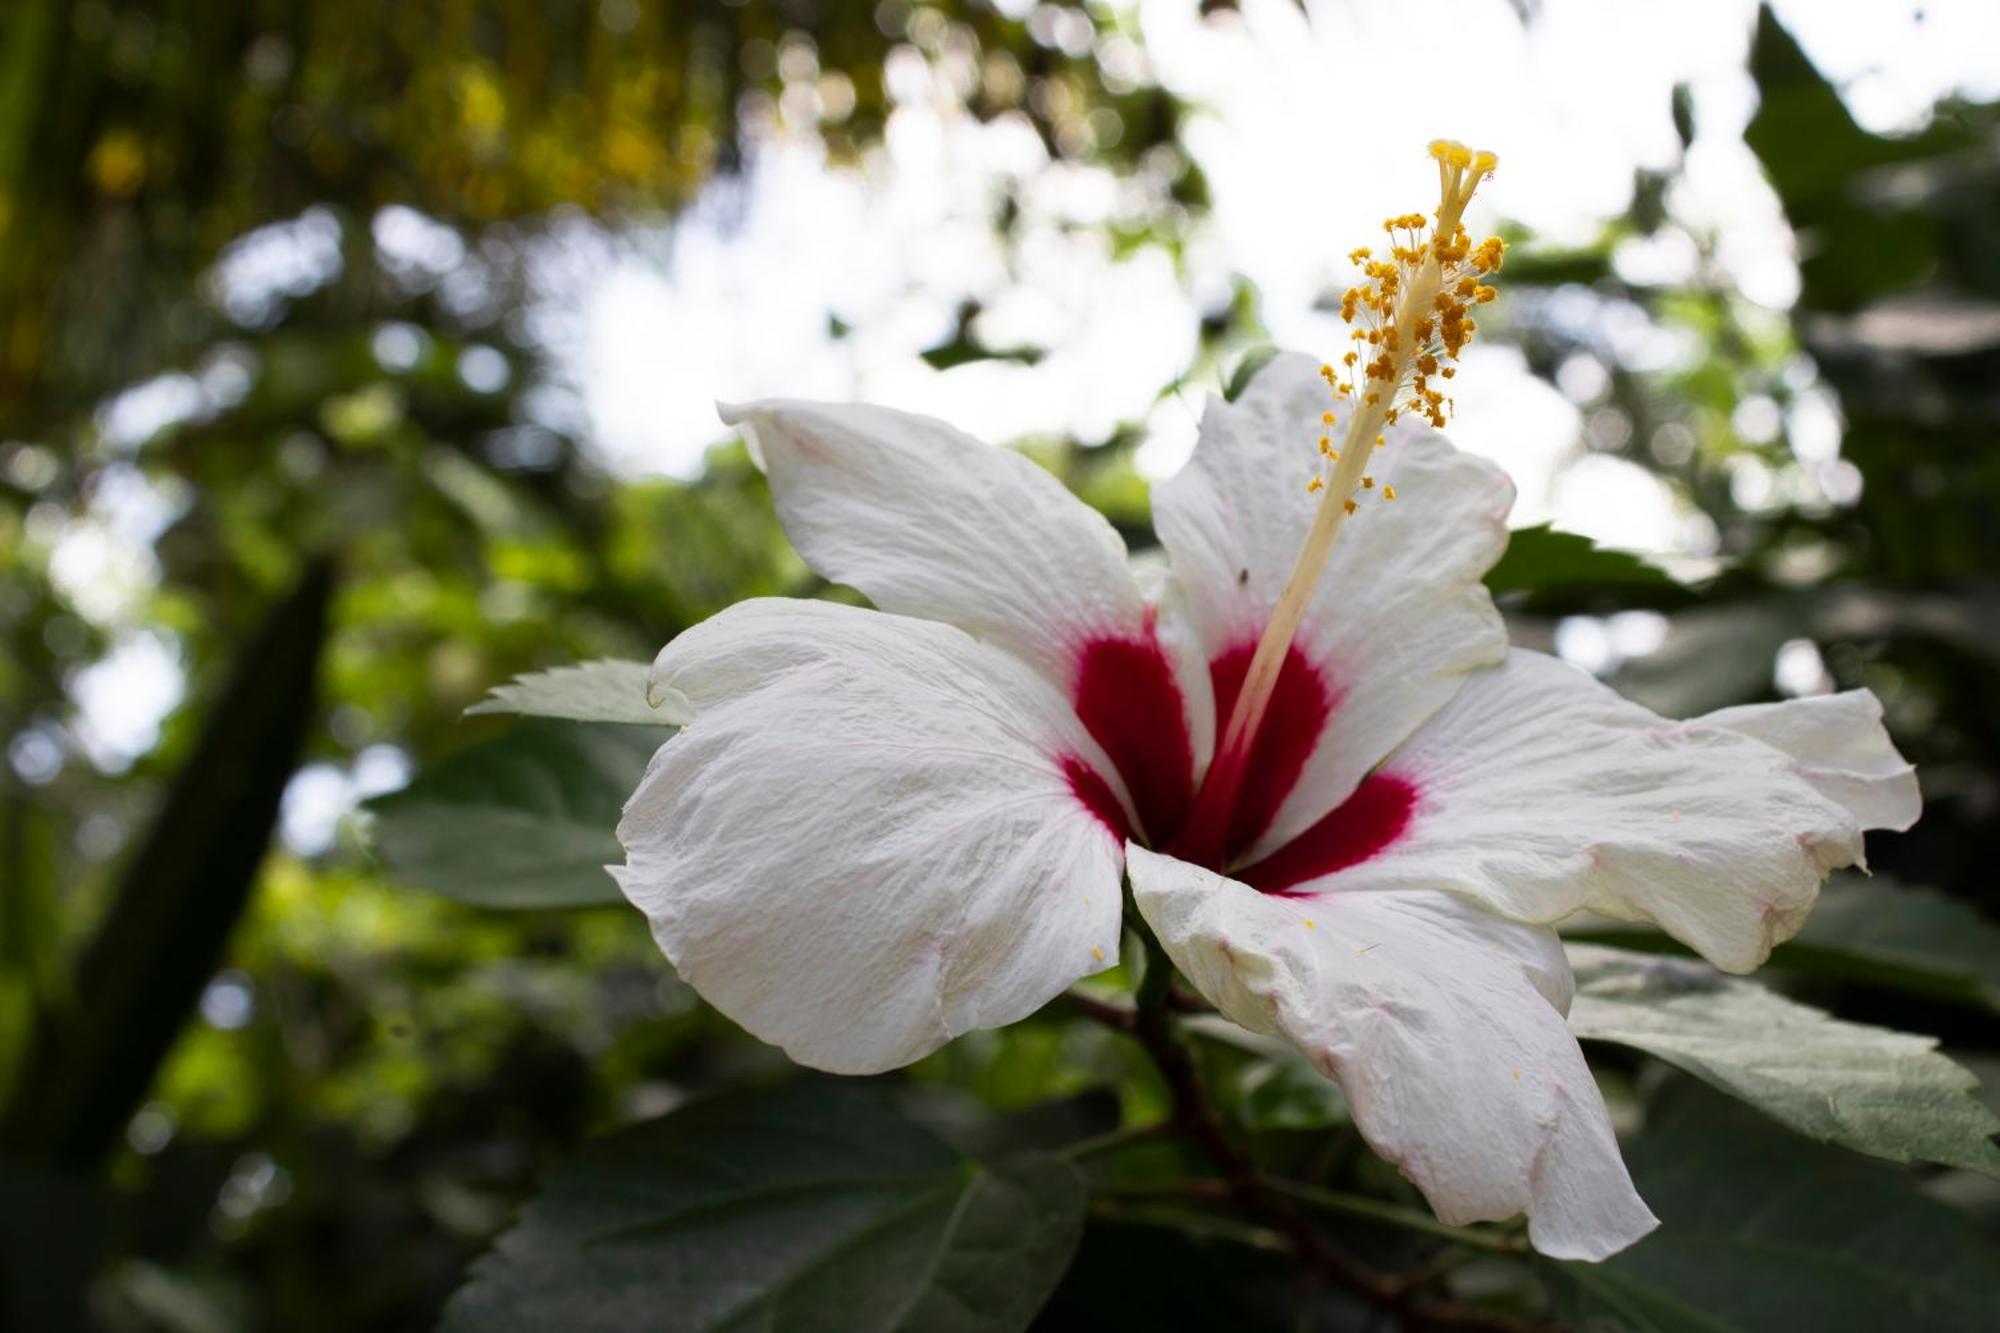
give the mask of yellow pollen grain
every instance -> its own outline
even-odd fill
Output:
[[[1092,952],[1095,960],[1101,962],[1105,960],[1105,955],[1100,946],[1092,946]]]
[[[1324,487],[1324,479],[1315,475],[1309,482],[1306,488],[1308,493],[1317,493]]]
[[[1351,515],[1355,512],[1358,506],[1354,500],[1350,498],[1343,502],[1345,512]]]
[[[1396,490],[1393,484],[1385,484],[1383,491],[1383,499],[1386,501],[1393,501],[1396,497]]]
[[[1364,475],[1360,482],[1364,489],[1372,489],[1375,483],[1373,477]]]
[[[1316,929],[1314,921],[1310,918],[1303,918],[1305,927],[1308,929]]]

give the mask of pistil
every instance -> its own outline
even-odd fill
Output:
[[[1357,493],[1377,489],[1368,462],[1402,412],[1413,412],[1442,427],[1452,404],[1435,382],[1453,378],[1457,356],[1477,326],[1467,312],[1493,298],[1494,289],[1479,280],[1499,268],[1503,245],[1497,236],[1472,247],[1461,218],[1478,185],[1495,169],[1497,158],[1450,141],[1435,141],[1429,149],[1439,168],[1440,201],[1428,230],[1422,215],[1405,215],[1384,221],[1392,242],[1388,258],[1378,259],[1365,247],[1349,257],[1364,264],[1364,283],[1347,291],[1341,304],[1354,344],[1339,367],[1321,367],[1336,405],[1323,416],[1319,450],[1325,461],[1307,485],[1321,498],[1314,519],[1255,651],[1178,850],[1189,858],[1216,865],[1227,851],[1221,846],[1255,740],[1298,628],[1344,524],[1357,511]],[[1347,412],[1346,428],[1338,449],[1331,442],[1341,407]],[[1384,502],[1397,498],[1393,485],[1379,490]]]

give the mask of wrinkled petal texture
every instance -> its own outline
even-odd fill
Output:
[[[696,717],[658,751],[617,829],[628,860],[612,871],[683,978],[722,1012],[802,1063],[840,1073],[875,1073],[911,1062],[968,1029],[1000,1026],[1025,1017],[1079,978],[1114,962],[1119,941],[1121,848],[1097,805],[1113,798],[1078,783],[1105,762],[1063,698],[1023,664],[949,626],[825,603],[762,599],[739,604],[675,639],[655,662],[655,683],[684,693]]]
[[[1145,609],[1121,539],[1106,519],[1070,493],[1054,476],[1021,454],[979,442],[941,421],[877,406],[774,400],[723,409],[724,420],[747,427],[768,473],[776,507],[788,537],[807,563],[830,580],[856,587],[884,611],[946,622],[1035,663],[1059,688],[1068,689],[1080,647],[1091,639],[1135,633],[1145,621]]]
[[[1178,968],[1228,1017],[1251,1030],[1288,1038],[1343,1088],[1368,1143],[1418,1185],[1440,1218],[1454,1225],[1526,1214],[1535,1248],[1558,1258],[1599,1259],[1629,1245],[1657,1225],[1625,1171],[1604,1103],[1564,1016],[1571,994],[1568,964],[1552,930],[1504,922],[1461,898],[1434,892],[1341,894],[1313,900],[1274,896],[1136,845],[1128,848],[1128,869],[1137,904]]]
[[[807,563],[827,578],[858,588],[883,610],[952,624],[1029,662],[1063,693],[1111,760],[1103,776],[1122,775],[1144,824],[1156,831],[1178,826],[1193,795],[1194,753],[1209,728],[1202,660],[1156,634],[1155,618],[1128,564],[1125,544],[1105,518],[1071,494],[1056,478],[1021,454],[981,443],[940,421],[880,407],[778,400],[722,409],[725,420],[745,426],[770,477],[775,504],[788,536]]]
[[[1366,862],[1293,888],[1294,892],[1426,888],[1460,892],[1517,921],[1554,922],[1580,909],[1657,924],[1726,971],[1749,972],[1802,925],[1827,872],[1860,859],[1863,828],[1888,806],[1867,786],[1859,808],[1827,794],[1828,772],[1811,763],[1858,762],[1871,774],[1895,754],[1886,741],[1841,740],[1832,731],[1848,721],[1833,710],[1775,714],[1754,710],[1676,723],[1633,704],[1578,669],[1541,654],[1515,650],[1500,669],[1472,676],[1454,699],[1384,763],[1383,770],[1418,793],[1410,821],[1394,844]],[[1756,737],[1755,731],[1808,746],[1812,754],[1794,754]]]
[[[1855,690],[1832,695],[1729,708],[1705,715],[1702,722],[1736,731],[1772,746],[1796,760],[1801,776],[1824,795],[1850,810],[1864,829],[1906,830],[1921,814],[1922,800],[1914,768],[1897,752],[1883,724],[1881,704],[1871,691]]]
[[[1499,662],[1506,651],[1505,628],[1480,580],[1504,550],[1514,487],[1496,466],[1453,449],[1442,436],[1406,422],[1392,429],[1371,470],[1379,484],[1394,483],[1400,498],[1390,503],[1367,491],[1344,527],[1295,642],[1308,687],[1322,691],[1328,706],[1298,776],[1253,847],[1261,856],[1308,827],[1345,799],[1373,766],[1448,700],[1467,672]],[[1236,403],[1211,401],[1203,417],[1198,445],[1187,468],[1154,491],[1154,518],[1213,671],[1241,676],[1311,524],[1319,498],[1307,492],[1322,413],[1333,403],[1311,359],[1284,354],[1260,371]]]

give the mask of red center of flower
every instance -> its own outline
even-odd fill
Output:
[[[1067,758],[1063,767],[1078,798],[1118,837],[1141,836],[1152,846],[1275,894],[1368,859],[1395,841],[1407,827],[1416,803],[1417,789],[1405,779],[1380,773],[1367,777],[1346,801],[1295,838],[1252,863],[1244,862],[1293,789],[1343,693],[1294,644],[1284,661],[1263,719],[1248,743],[1215,757],[1198,790],[1181,693],[1168,659],[1149,628],[1143,637],[1094,639],[1080,651],[1073,693],[1078,716],[1118,769],[1135,806],[1140,828],[1134,831],[1105,780],[1080,759]],[[1229,717],[1256,647],[1247,640],[1222,652],[1208,666],[1217,719]]]

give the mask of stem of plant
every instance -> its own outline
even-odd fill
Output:
[[[1285,1194],[1255,1170],[1254,1165],[1230,1140],[1214,1110],[1190,1051],[1172,1029],[1173,966],[1165,951],[1141,917],[1128,907],[1127,918],[1145,946],[1146,963],[1133,1011],[1088,1000],[1079,1010],[1131,1035],[1145,1049],[1168,1088],[1174,1110],[1169,1126],[1189,1136],[1219,1171],[1221,1191],[1239,1210],[1282,1235],[1312,1275],[1354,1291],[1392,1316],[1406,1329],[1460,1330],[1464,1333],[1527,1333],[1536,1326],[1450,1302],[1416,1303],[1417,1284],[1373,1271],[1333,1245],[1300,1214]]]

